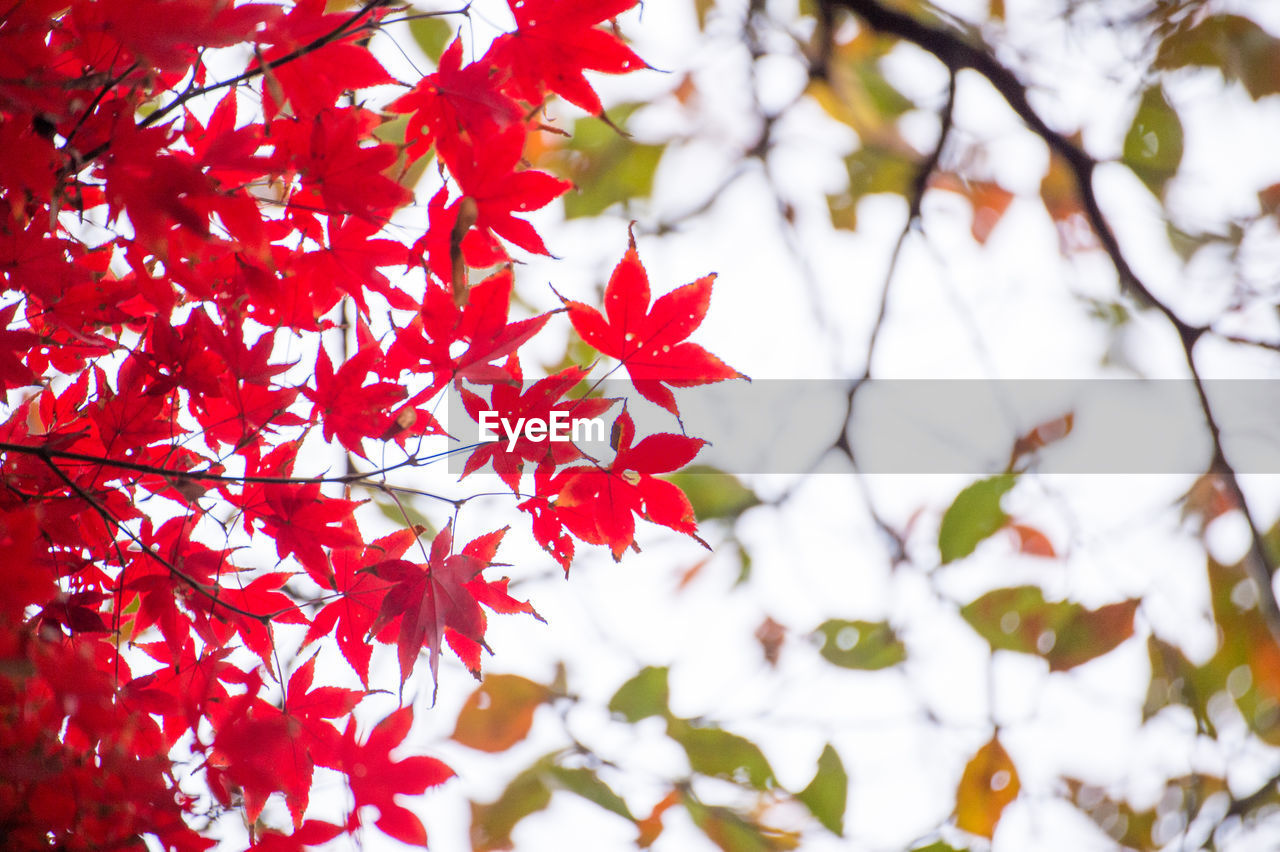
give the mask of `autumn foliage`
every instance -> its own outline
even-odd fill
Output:
[[[0,10],[0,384],[11,402],[0,436],[0,833],[10,848],[137,849],[145,836],[166,849],[206,849],[215,842],[199,830],[222,809],[241,808],[255,849],[295,850],[370,826],[405,843],[426,845],[426,829],[403,802],[453,774],[433,757],[395,755],[414,719],[408,703],[368,730],[352,714],[372,689],[399,693],[424,651],[432,681],[447,648],[479,674],[488,613],[535,613],[493,568],[506,527],[459,543],[452,523],[433,536],[406,517],[398,532],[371,540],[354,515],[391,469],[428,465],[447,444],[433,407],[451,386],[467,382],[470,404],[526,413],[567,405],[592,365],[575,366],[523,389],[519,350],[553,320],[552,315],[512,317],[513,255],[549,252],[528,216],[570,190],[570,183],[525,165],[521,154],[554,95],[596,115],[603,109],[583,71],[622,73],[646,68],[608,23],[637,0],[560,4],[547,0],[510,0],[516,26],[468,63],[456,39],[430,75],[397,81],[368,50],[369,38],[394,13],[380,2],[333,12],[320,0],[282,5],[201,0],[24,0]],[[637,436],[631,417],[603,399],[572,403],[616,418],[615,457],[595,460],[572,448],[472,446],[468,472],[489,465],[503,476],[531,521],[531,534],[568,571],[576,541],[606,547],[616,559],[635,544],[637,517],[694,535],[694,511],[678,487],[654,477],[690,462],[702,443],[681,433]],[[710,277],[652,301],[634,242],[610,281],[604,312],[568,300],[568,320],[589,344],[625,365],[643,394],[678,415],[671,390],[739,375],[687,339],[709,308]],[[314,647],[331,636],[364,688],[329,686],[317,678]],[[345,813],[308,813],[317,768],[339,773],[354,805]],[[413,216],[414,234],[388,224],[414,204],[413,185],[432,157],[442,186]],[[395,646],[400,683],[371,683],[372,645]],[[270,823],[262,816],[269,800],[282,801],[290,818]],[[333,448],[310,463],[302,445]],[[347,459],[345,474],[325,469],[334,456]]]

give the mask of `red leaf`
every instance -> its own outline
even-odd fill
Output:
[[[676,402],[668,386],[687,387],[744,377],[696,344],[683,342],[702,322],[709,304],[714,274],[660,297],[651,307],[648,278],[632,240],[623,259],[614,270],[605,292],[606,318],[593,308],[579,302],[563,299],[574,327],[585,342],[602,352],[620,360],[641,395],[678,416]]]
[[[612,33],[596,28],[597,24],[614,17],[636,5],[637,0],[599,0],[576,3],[569,9],[554,0],[507,0],[517,22],[518,31],[500,37],[491,48],[491,60],[496,66],[510,68],[504,84],[514,96],[531,104],[541,104],[545,92],[554,92],[590,113],[599,114],[602,110],[599,98],[583,76],[584,69],[620,74],[648,67]]]

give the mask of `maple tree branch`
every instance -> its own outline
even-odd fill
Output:
[[[321,484],[332,483],[345,484],[362,482],[405,467],[417,466],[444,458],[453,453],[470,448],[454,448],[422,458],[412,456],[403,461],[371,471],[332,476],[304,477],[276,477],[270,476],[221,474],[199,471],[185,471],[123,460],[18,443],[0,441],[0,452],[12,452],[36,457],[48,463],[55,459],[79,461],[97,465],[179,480],[195,480],[232,483],[277,484]]]
[[[853,383],[846,395],[845,427],[831,447],[843,453],[857,470],[857,462],[853,448],[848,439],[848,424],[853,415],[856,397],[859,391],[871,377],[871,364],[886,317],[889,294],[906,240],[912,231],[919,227],[923,199],[930,178],[937,168],[954,125],[954,112],[957,90],[957,75],[954,69],[949,69],[946,99],[939,114],[940,129],[935,145],[918,167],[912,181],[911,194],[908,199],[908,214],[893,249],[881,289],[877,312],[868,340],[863,372]],[[857,477],[871,519],[891,545],[891,561],[895,566],[906,559],[906,543],[903,535],[884,519],[875,508],[869,487],[863,477]]]
[[[269,71],[305,56],[355,31],[356,26],[375,9],[387,5],[391,0],[372,0],[351,15],[338,27],[281,57],[259,65],[231,78],[204,86],[187,90],[164,107],[156,110],[138,122],[140,129],[155,124],[192,99],[253,79]],[[77,171],[107,151],[111,145],[109,139],[77,159]],[[71,142],[69,137],[64,147]]]
[[[115,78],[109,80],[102,86],[88,106],[84,109],[73,128],[66,135],[63,147],[69,146],[75,135],[107,94],[139,67],[139,62],[135,61]]]
[[[143,542],[141,538],[116,518],[91,494],[73,480],[50,458],[45,456],[40,458],[61,481],[89,505],[102,519],[107,525],[123,533],[141,549],[142,554],[162,565],[171,575],[199,593],[207,597],[212,603],[238,615],[255,620],[264,625],[268,624],[273,616],[279,613],[265,615],[245,610],[222,599],[217,592],[217,587],[212,591],[203,584],[178,568]],[[118,542],[113,542],[119,552]]]
[[[139,122],[139,127],[147,127],[161,120],[167,115],[190,100],[223,88],[247,81],[320,49],[354,31],[356,25],[375,9],[388,4],[389,0],[372,0],[351,15],[340,25],[328,33],[319,37],[281,57],[250,69],[232,78],[195,89],[185,93],[161,109],[155,111]]]
[[[937,167],[954,123],[954,110],[957,88],[957,72],[953,69],[949,69],[947,97],[939,117],[940,127],[938,140],[931,152],[920,165],[913,179],[911,193],[908,202],[908,215],[894,247],[881,291],[878,309],[869,337],[863,372],[850,393],[850,406],[857,389],[871,376],[871,363],[886,316],[889,293],[905,242],[911,231],[919,226],[923,199],[930,178]]]
[[[923,22],[909,14],[888,8],[873,0],[821,0],[824,7],[846,9],[873,30],[902,39],[921,48],[946,66],[953,75],[962,70],[975,71],[992,85],[1018,117],[1049,147],[1051,153],[1061,157],[1073,177],[1087,220],[1118,275],[1121,287],[1131,292],[1139,302],[1157,310],[1176,331],[1211,437],[1213,454],[1210,471],[1222,477],[1229,493],[1249,525],[1251,540],[1244,567],[1259,589],[1260,608],[1273,639],[1280,644],[1280,609],[1272,579],[1276,569],[1269,557],[1263,536],[1247,504],[1236,472],[1223,453],[1220,431],[1194,359],[1194,345],[1208,328],[1194,325],[1182,319],[1169,304],[1157,298],[1130,265],[1099,204],[1092,182],[1098,161],[1067,136],[1050,128],[1029,103],[1026,86],[984,47],[972,44],[956,31]]]
[[[421,19],[426,19],[456,15],[469,16],[472,3],[468,2],[460,8],[451,10],[430,12],[423,12],[407,15],[397,18],[383,20],[380,24],[384,25],[408,22]]]

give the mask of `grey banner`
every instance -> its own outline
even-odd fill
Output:
[[[853,382],[817,380],[734,381],[674,391],[681,419],[645,400],[628,381],[604,381],[592,394],[619,400],[600,418],[604,423],[579,425],[577,435],[582,451],[606,465],[611,458],[611,425],[624,406],[636,424],[636,441],[658,432],[684,433],[708,441],[695,461],[734,473],[849,472],[833,451],[841,440],[852,450],[858,471],[866,473],[995,473],[1013,466],[1053,473],[1201,473],[1208,469],[1212,456],[1212,439],[1195,384],[1190,381],[1117,380],[1016,380],[1012,381],[874,380],[862,383],[849,401]],[[1280,381],[1212,380],[1203,384],[1229,462],[1240,473],[1280,473]],[[480,443],[479,427],[452,390],[446,426],[462,447]],[[509,417],[505,430],[496,413],[492,433],[506,445],[517,421]],[[557,437],[571,436],[572,410],[558,417]],[[451,469],[461,472],[469,452],[452,455]],[[468,389],[489,400],[489,387],[472,385]],[[536,437],[541,430],[536,425],[531,435],[525,425],[518,434]]]

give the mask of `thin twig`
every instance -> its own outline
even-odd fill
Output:
[[[1119,281],[1139,302],[1157,310],[1176,330],[1213,444],[1212,472],[1221,476],[1230,495],[1246,519],[1251,533],[1250,555],[1244,561],[1246,570],[1259,589],[1260,608],[1273,639],[1280,644],[1280,608],[1272,580],[1274,572],[1261,532],[1249,508],[1235,471],[1224,455],[1220,435],[1193,353],[1196,342],[1208,328],[1187,323],[1165,302],[1157,298],[1129,264],[1099,204],[1091,181],[1098,162],[1069,137],[1050,128],[1029,103],[1026,86],[985,48],[970,43],[959,32],[924,23],[910,15],[887,8],[874,0],[823,0],[827,4],[850,11],[874,31],[898,37],[927,51],[954,73],[966,69],[975,71],[993,86],[1019,118],[1063,160],[1073,176],[1085,216],[1118,275]]]

